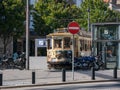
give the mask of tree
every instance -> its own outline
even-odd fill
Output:
[[[39,35],[44,36],[49,33],[52,32],[53,32],[54,29],[62,27],[67,27],[68,23],[74,20],[78,22],[83,29],[84,27],[86,31],[88,27],[88,13],[90,17],[90,23],[105,22],[112,22],[117,20],[116,16],[117,17],[119,18],[119,16],[120,16],[118,12],[111,10],[108,7],[108,3],[104,3],[103,0],[84,0],[84,1],[79,8],[73,4],[66,2],[66,0],[40,0],[36,3],[33,14],[34,20],[33,20],[35,32],[36,31]]]
[[[54,29],[58,28],[67,27],[68,23],[71,21],[76,20],[74,19],[78,18],[78,13],[80,13],[80,11],[78,7],[74,5],[70,4],[69,4],[64,0],[40,0],[36,3],[33,14],[34,20],[33,19],[34,27],[35,31],[41,36],[46,36],[48,33],[53,32]]]
[[[89,14],[90,18],[90,23],[106,22],[116,22],[117,18],[116,17],[120,18],[118,17],[120,17],[120,13],[116,11],[111,10],[108,8],[109,4],[104,2],[102,1],[104,0],[84,0],[83,4],[82,2],[80,9],[81,7],[81,14],[78,14],[82,16],[81,17],[78,21],[82,27],[84,27],[87,31],[88,26],[87,28],[88,24],[88,15],[90,12],[90,16]]]
[[[25,4],[24,0],[1,0],[0,3],[0,37],[2,41],[4,48],[4,55],[6,52],[6,48],[9,43],[9,41],[10,43],[13,37],[16,38],[20,37],[23,33],[24,31],[24,27],[23,23],[24,25],[25,15]]]

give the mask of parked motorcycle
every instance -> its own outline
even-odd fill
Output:
[[[21,70],[25,69],[25,65],[26,61],[25,54],[22,53],[18,58],[14,60],[13,57],[6,57],[4,54],[3,56],[0,61],[1,61],[0,64],[0,69],[13,69],[17,68]]]
[[[93,66],[95,70],[98,70],[104,68],[104,62],[101,61],[103,60],[101,60],[96,56],[85,56],[78,58],[74,58],[74,63],[75,69],[83,69],[81,70],[87,69],[91,69]]]
[[[15,67],[20,69],[21,70],[25,69],[25,67],[26,63],[25,65],[26,61],[25,54],[22,54],[19,56],[20,57],[15,60],[14,59],[14,63]]]
[[[14,64],[13,59],[10,57],[8,57],[4,55],[3,56],[1,59],[1,69],[8,69],[6,68],[10,69]]]

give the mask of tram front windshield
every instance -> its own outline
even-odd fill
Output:
[[[62,48],[62,39],[54,39],[54,48]]]
[[[70,48],[70,44],[71,42],[70,37],[65,37],[62,39],[57,39],[59,38],[55,39],[54,40],[54,48],[62,48],[62,45],[64,49],[69,48]],[[63,42],[63,43],[62,44],[62,42]]]

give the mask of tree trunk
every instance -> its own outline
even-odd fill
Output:
[[[5,56],[6,52],[6,47],[5,38],[2,40],[4,40],[3,43],[3,49],[4,51],[3,52]]]

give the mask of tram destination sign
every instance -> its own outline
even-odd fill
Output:
[[[73,21],[74,22],[70,22],[68,25],[68,31],[72,34],[77,34],[79,32],[80,28],[79,24],[77,22]]]

